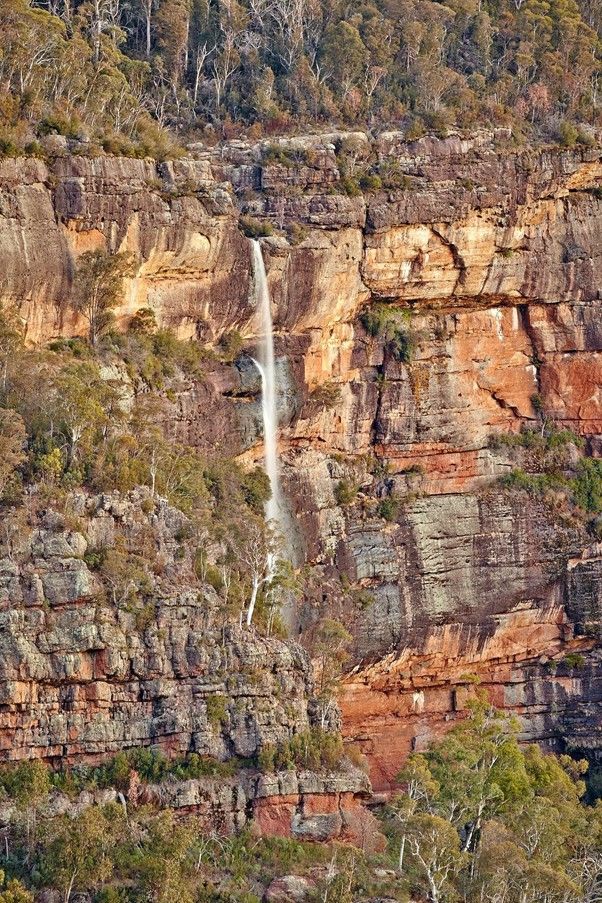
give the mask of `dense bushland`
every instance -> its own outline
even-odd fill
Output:
[[[1,903],[27,903],[44,887],[58,890],[66,902],[87,891],[96,903],[166,903],[170,901],[255,903],[273,878],[291,873],[309,878],[308,901],[343,903],[377,897],[400,901],[428,899],[432,903],[500,903],[581,903],[598,900],[602,887],[602,806],[584,804],[586,764],[564,756],[544,755],[535,745],[524,749],[517,742],[517,724],[476,697],[466,717],[424,754],[413,754],[399,774],[400,792],[378,813],[389,842],[387,852],[377,855],[349,847],[309,844],[290,839],[259,839],[249,831],[228,839],[203,830],[194,815],[179,817],[172,811],[133,805],[94,806],[64,815],[52,815],[49,802],[56,787],[74,797],[83,788],[115,786],[126,792],[134,768],[142,780],[157,781],[169,775],[184,778],[219,774],[197,757],[173,764],[146,750],[120,757],[100,769],[53,775],[38,762],[0,768],[0,805],[11,814],[3,829]],[[366,832],[375,830],[367,819]]]
[[[169,156],[180,152],[172,137],[213,139],[232,136],[247,128],[254,137],[325,123],[404,126],[410,138],[431,130],[442,132],[453,126],[510,125],[517,135],[537,135],[569,145],[593,140],[584,126],[599,124],[600,5],[594,0],[453,0],[446,4],[428,0],[367,0],[351,5],[329,0],[233,0],[229,3],[188,0],[5,0],[0,7],[0,153],[40,153],[40,141],[50,133],[83,140],[82,152]],[[369,179],[386,182],[386,173]]]
[[[519,724],[491,707],[482,696],[471,704],[469,716],[424,754],[412,754],[399,776],[403,790],[387,809],[388,828],[398,847],[398,868],[415,892],[433,901],[521,901],[525,903],[565,903],[597,899],[602,889],[602,807],[584,805],[586,763],[566,756],[545,755],[535,744],[524,749],[517,743]]]

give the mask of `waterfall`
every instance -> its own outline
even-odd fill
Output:
[[[276,379],[271,305],[266,273],[261,247],[258,241],[253,240],[252,245],[255,298],[258,316],[260,338],[259,359],[254,361],[260,373],[262,385],[262,411],[264,442],[264,455],[265,469],[270,482],[271,496],[266,505],[266,518],[279,533],[283,533],[283,524],[277,444],[278,425]]]

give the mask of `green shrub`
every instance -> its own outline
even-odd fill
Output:
[[[39,135],[44,136],[52,134],[56,134],[73,139],[80,137],[81,129],[81,125],[76,118],[72,116],[68,117],[57,114],[43,118],[38,125],[38,131]]]
[[[303,148],[291,146],[284,146],[273,143],[262,149],[262,162],[266,164],[274,164],[281,165],[287,168],[312,163],[312,153]]]
[[[184,780],[189,779],[199,779],[205,777],[231,777],[248,764],[246,761],[234,757],[226,762],[222,762],[208,756],[202,756],[193,752],[183,759],[169,763],[169,771],[176,777]]]
[[[143,513],[148,515],[155,511],[155,501],[152,497],[148,497],[143,499],[140,506]]]
[[[94,898],[94,903],[130,903],[131,897],[127,889],[113,886],[109,886],[101,889]]]
[[[239,220],[239,227],[246,237],[254,239],[271,236],[273,233],[273,227],[270,222],[261,220],[250,216],[241,216]]]
[[[377,511],[378,515],[387,521],[392,522],[396,520],[400,506],[400,500],[393,496],[390,496],[385,498],[381,499],[377,507]]]
[[[426,127],[422,119],[417,117],[411,121],[406,130],[405,137],[407,141],[413,141],[423,137],[426,133]]]
[[[49,791],[51,787],[50,771],[41,761],[34,760],[20,763],[16,765],[4,765],[0,767],[0,788],[12,799],[23,805],[27,805],[44,797]]]
[[[60,338],[50,341],[47,346],[49,350],[58,354],[69,354],[79,358],[89,358],[93,355],[93,351],[88,343],[81,337],[74,337],[72,338]]]
[[[135,610],[134,615],[136,630],[142,633],[155,623],[155,606],[153,602],[148,602]]]
[[[403,469],[400,473],[406,475],[423,475],[427,472],[423,464],[415,463]]]
[[[371,173],[362,175],[359,181],[361,189],[368,191],[377,191],[383,188],[382,178],[377,174]]]
[[[591,147],[595,146],[596,142],[595,136],[591,133],[587,131],[582,128],[578,128],[577,143],[586,147]]]
[[[97,570],[101,568],[105,561],[107,556],[107,549],[104,547],[89,547],[83,555],[83,559],[87,566],[92,570]]]
[[[68,770],[48,773],[48,783],[46,791],[52,786],[70,795],[76,795],[83,790],[115,788],[124,792],[128,789],[132,773],[134,770],[143,783],[159,783],[169,776],[182,780],[210,777],[229,777],[252,764],[235,756],[224,763],[211,757],[193,753],[169,760],[159,749],[143,747],[120,752],[110,760],[97,767],[78,765]]]
[[[262,771],[269,772],[301,768],[316,771],[330,771],[340,767],[345,757],[343,741],[340,735],[324,731],[318,728],[314,728],[294,735],[288,741],[274,745],[269,744],[263,747],[258,756],[258,766]]]
[[[567,121],[563,121],[558,128],[558,137],[561,144],[566,147],[574,147],[579,137],[579,131],[575,125]]]
[[[244,343],[244,338],[238,330],[234,329],[222,334],[219,342],[219,346],[223,360],[230,362],[236,359],[243,347]]]
[[[357,587],[351,591],[350,595],[353,603],[356,607],[363,611],[371,607],[376,601],[374,594],[364,587]]]
[[[405,363],[409,363],[411,360],[413,345],[411,337],[408,333],[402,330],[396,330],[393,335],[389,340],[387,344],[387,348],[396,361]]]
[[[19,143],[9,134],[5,133],[6,134],[0,134],[0,158],[15,158],[23,155],[23,150]]]
[[[536,393],[531,396],[530,400],[534,411],[536,414],[540,415],[544,413],[544,405],[542,397],[539,393]]]
[[[18,879],[10,879],[0,891],[0,903],[34,903],[34,896]],[[4,876],[0,871],[0,876]]]
[[[540,451],[544,452],[563,448],[571,444],[578,448],[583,448],[584,440],[569,429],[558,429],[553,425],[549,425],[543,433],[539,430],[525,429],[518,433],[492,434],[489,439],[489,446],[495,449],[503,447],[514,447]]]
[[[128,329],[134,333],[146,335],[153,333],[157,329],[157,324],[155,314],[151,308],[146,307],[139,309],[129,322]]]
[[[400,310],[383,303],[379,303],[369,306],[360,316],[360,322],[368,334],[373,337],[380,337],[384,339],[386,348],[393,358],[400,362],[409,363],[411,359],[413,342],[407,326],[410,316],[410,312],[406,310]]]
[[[387,159],[380,162],[378,166],[378,177],[380,180],[382,188],[397,190],[395,189],[410,190],[413,186],[413,181],[411,177],[402,171],[399,164],[396,160]]]
[[[530,474],[519,468],[518,468],[505,475],[501,479],[501,485],[508,489],[524,491],[535,496],[542,495],[551,490],[556,490],[565,489],[569,482],[560,474],[555,473],[543,474]]]
[[[401,310],[385,303],[377,303],[371,305],[363,311],[360,317],[360,321],[367,332],[373,337],[384,335],[391,326],[398,328],[409,323],[411,314],[409,310]]]
[[[256,855],[262,866],[262,872],[267,874],[268,879],[288,874],[300,874],[311,868],[328,862],[332,856],[332,852],[327,845],[300,841],[294,838],[278,837],[266,837],[260,839],[256,847]]]
[[[320,407],[327,409],[331,409],[337,406],[341,398],[341,387],[330,379],[314,388],[310,395],[310,400]]]
[[[360,185],[357,179],[350,177],[346,177],[341,179],[341,185],[345,193],[350,197],[356,197],[361,196],[362,192]]]
[[[26,143],[24,147],[24,154],[30,157],[43,158],[45,157],[45,152],[43,147],[38,141],[34,140]]]
[[[303,242],[308,236],[310,232],[308,227],[299,223],[290,223],[287,227],[288,238],[291,245],[295,246]]]
[[[227,705],[227,698],[219,693],[206,698],[205,702],[207,711],[207,719],[213,728],[218,728],[227,721],[228,716]]]
[[[247,504],[256,514],[262,515],[264,507],[271,495],[271,487],[269,478],[265,472],[261,467],[257,467],[242,476],[241,482],[241,486],[244,497]]]
[[[345,506],[351,504],[356,499],[359,488],[356,484],[351,483],[349,480],[343,479],[337,485],[334,492],[335,498],[338,505]]]
[[[602,459],[582,458],[577,467],[577,474],[573,484],[573,492],[575,503],[589,513],[596,514],[602,512]]]
[[[264,744],[257,755],[258,766],[261,771],[265,773],[272,773],[276,767],[276,755],[277,749],[274,744]]]
[[[564,657],[563,661],[569,668],[574,669],[578,669],[582,668],[585,664],[585,658],[582,654],[578,653],[569,653]]]

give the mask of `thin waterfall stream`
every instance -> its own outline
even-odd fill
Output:
[[[264,441],[264,458],[265,468],[270,484],[271,496],[265,507],[266,519],[280,537],[284,540],[284,524],[277,445],[278,437],[277,382],[275,362],[273,328],[270,297],[265,266],[260,243],[253,239],[252,244],[252,252],[255,298],[257,307],[260,343],[258,356],[259,360],[253,360],[261,376],[262,392],[261,398]],[[275,566],[274,556],[270,556],[267,567],[272,570]]]

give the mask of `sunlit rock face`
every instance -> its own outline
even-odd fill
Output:
[[[397,172],[396,186],[348,197],[338,175],[339,135],[290,139],[306,149],[305,163],[292,166],[267,162],[261,145],[235,141],[191,159],[168,163],[107,158],[62,157],[52,162],[4,160],[0,165],[0,257],[2,301],[18,305],[32,343],[84,330],[68,304],[77,255],[93,247],[131,251],[137,264],[118,315],[123,326],[136,310],[148,306],[177,333],[214,344],[226,331],[239,330],[252,354],[257,330],[251,285],[250,244],[239,228],[239,213],[271,222],[274,234],[261,240],[271,296],[280,384],[280,458],[297,553],[315,569],[298,616],[302,638],[323,614],[342,619],[354,636],[353,665],[342,695],[344,731],[368,753],[375,786],[388,787],[404,754],[425,744],[460,717],[477,678],[499,703],[519,713],[527,737],[593,749],[598,745],[599,679],[600,548],[584,526],[550,504],[500,490],[496,480],[517,464],[510,453],[491,442],[491,436],[540,425],[533,399],[557,425],[581,435],[588,453],[602,453],[602,217],[600,149],[507,149],[505,133],[406,142],[395,132],[373,140],[354,134],[358,171],[385,165]],[[244,356],[233,362],[208,360],[202,381],[185,386],[174,401],[172,430],[207,453],[226,452],[249,462],[262,460],[259,387]],[[380,305],[401,313],[412,346],[407,354],[395,353],[386,334],[370,334],[363,313]],[[387,520],[379,514],[379,502],[392,494],[403,501]],[[570,670],[561,661],[573,649],[585,657],[582,671]],[[354,496],[342,502],[340,483],[353,484]]]

